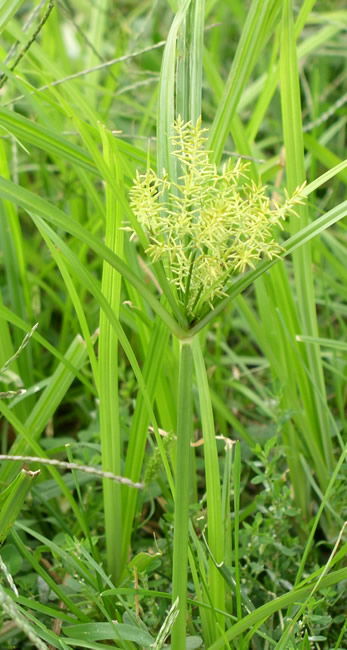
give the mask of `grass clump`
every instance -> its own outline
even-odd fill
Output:
[[[306,650],[340,650],[346,646],[344,590],[347,578],[346,557],[346,286],[345,115],[345,48],[342,38],[347,16],[343,3],[305,0],[297,7],[289,0],[250,0],[246,3],[193,0],[141,2],[55,3],[14,0],[0,6],[1,47],[0,172],[0,650],[30,650],[34,647],[107,649]]]

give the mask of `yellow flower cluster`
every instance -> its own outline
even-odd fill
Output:
[[[168,276],[177,289],[177,294],[189,318],[197,316],[206,302],[212,307],[214,299],[225,294],[226,284],[231,275],[254,266],[261,258],[278,256],[282,249],[273,236],[274,227],[280,225],[288,213],[294,213],[295,206],[303,202],[301,188],[297,189],[291,197],[287,196],[282,204],[275,203],[267,196],[265,187],[251,180],[248,171],[249,164],[238,160],[235,165],[229,160],[219,173],[215,164],[211,163],[206,148],[206,129],[202,129],[200,118],[195,125],[179,118],[174,124],[173,153],[177,161],[178,179],[174,182],[165,176],[161,178],[152,170],[137,175],[130,193],[131,206],[138,221],[147,233],[150,244],[147,251],[153,262],[162,261]]]

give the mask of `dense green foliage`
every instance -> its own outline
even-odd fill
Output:
[[[5,649],[198,648],[340,650],[346,647],[347,393],[347,279],[346,51],[347,11],[343,0],[219,0],[97,1],[42,2],[11,0],[0,5],[1,56],[0,167],[0,648]],[[200,118],[208,136],[207,148],[199,148]],[[267,219],[282,223],[277,233]],[[261,221],[262,231],[250,232]]]

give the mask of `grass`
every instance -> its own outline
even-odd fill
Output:
[[[0,168],[0,409],[1,413],[0,520],[0,648],[158,648],[342,649],[347,640],[343,591],[347,580],[346,499],[346,203],[344,34],[347,14],[342,2],[274,0],[242,2],[184,0],[132,3],[44,3],[40,5],[12,0],[0,8],[1,49]],[[247,160],[250,181],[268,185],[267,193],[275,202],[306,182],[302,203],[277,234],[279,256],[260,257],[253,268],[225,269],[222,290],[211,283],[212,266],[196,287],[197,267],[212,244],[206,241],[199,259],[192,229],[185,235],[184,252],[191,262],[178,283],[179,269],[165,255],[152,259],[153,234],[137,216],[130,194],[136,174],[153,168],[159,177],[166,173],[174,192],[159,195],[181,216],[182,165],[173,154],[176,119],[207,127],[210,160],[220,173],[227,158]],[[184,216],[188,223],[200,197],[193,189],[191,204]],[[164,207],[158,203],[159,227]],[[133,484],[116,480],[126,476]]]

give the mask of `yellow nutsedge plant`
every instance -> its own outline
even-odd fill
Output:
[[[177,182],[171,180],[165,175],[161,178],[150,168],[143,175],[138,172],[130,193],[131,206],[138,221],[147,234],[149,241],[147,252],[153,262],[162,262],[171,281],[176,287],[178,297],[190,322],[197,318],[206,304],[212,309],[216,298],[226,295],[227,282],[234,274],[243,272],[264,257],[271,258],[278,256],[283,249],[274,237],[275,226],[281,226],[288,213],[295,214],[295,206],[303,202],[303,186],[296,189],[291,197],[286,194],[282,205],[266,195],[266,186],[256,183],[250,178],[249,163],[238,160],[235,164],[229,159],[219,172],[216,165],[210,162],[207,147],[207,129],[202,129],[200,117],[195,125],[190,122],[185,123],[180,117],[173,124],[172,153],[177,161],[178,175]]]

